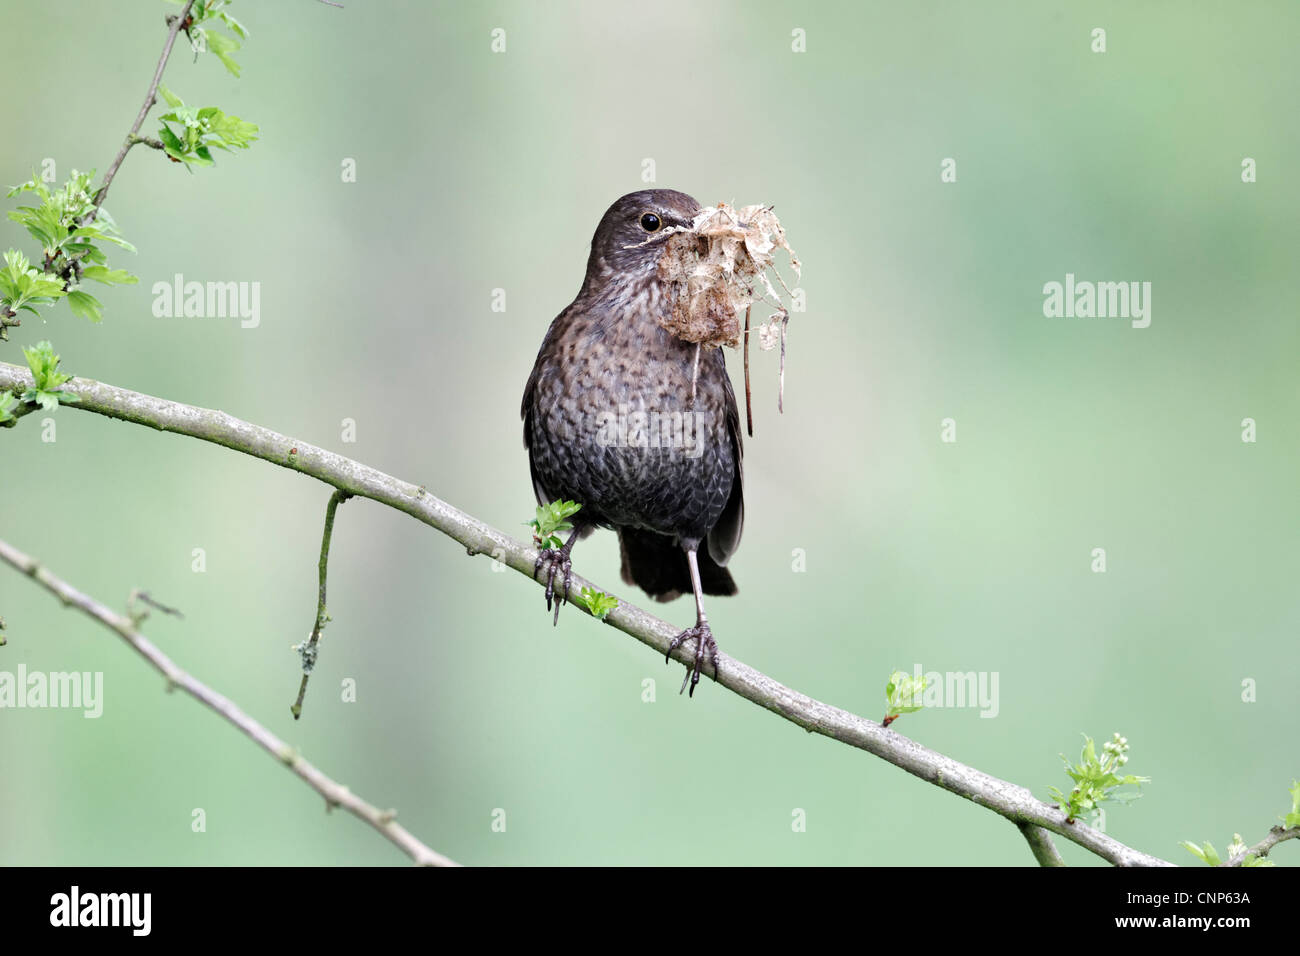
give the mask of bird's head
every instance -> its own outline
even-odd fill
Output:
[[[668,229],[690,227],[701,205],[689,195],[674,190],[654,189],[629,193],[616,200],[607,210],[593,236],[584,289],[602,286],[615,276],[618,280],[645,279],[654,274],[663,246],[659,238],[671,234]]]

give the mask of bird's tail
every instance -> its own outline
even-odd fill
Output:
[[[638,529],[620,528],[618,532],[622,562],[621,577],[626,584],[638,586],[657,601],[670,601],[685,593],[693,592],[687,555],[670,537]],[[703,593],[711,595],[735,595],[738,589],[729,571],[715,562],[709,554],[707,547],[700,547],[697,555]]]

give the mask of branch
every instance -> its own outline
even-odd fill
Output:
[[[21,320],[16,317],[16,313],[3,306],[0,306],[0,341],[8,341],[8,328],[21,327]]]
[[[0,429],[16,427],[18,420],[41,409],[41,405],[35,402],[27,402],[21,401],[11,409],[8,419],[0,423]],[[17,392],[14,397],[20,397]]]
[[[161,140],[153,137],[138,135],[132,135],[130,138],[132,145],[136,144],[140,144],[148,146],[153,149],[161,151],[165,151],[165,147]]]
[[[140,141],[152,146],[152,142],[137,135],[156,99],[157,91],[177,35],[189,20],[194,0],[187,0],[180,14],[171,20],[169,32],[145,98],[134,122],[115,158],[106,173],[102,185],[95,195],[95,206],[83,226],[94,221],[107,196],[111,184],[131,147]],[[154,148],[162,148],[160,143]]]
[[[1219,864],[1222,867],[1239,867],[1248,855],[1265,858],[1273,847],[1282,842],[1293,839],[1300,839],[1300,826],[1285,828],[1275,825],[1270,829],[1269,833],[1265,838],[1255,845]]]
[[[326,585],[328,558],[335,515],[338,505],[352,496],[343,491],[337,489],[328,501],[318,568],[318,603],[313,627],[307,642],[299,646],[303,672],[297,699],[290,709],[295,720],[299,719],[310,674],[317,658],[317,647],[323,630],[329,618],[326,607]]]
[[[321,480],[341,491],[382,503],[430,525],[462,544],[470,555],[485,553],[532,579],[538,552],[428,493],[425,489],[393,477],[364,464],[215,410],[177,403],[86,379],[74,379],[61,387],[79,396],[80,401],[67,407],[204,440]],[[737,694],[803,728],[866,751],[922,779],[995,812],[1017,825],[1030,824],[1061,836],[1118,866],[1169,866],[1173,864],[1124,845],[1108,835],[1077,822],[1067,822],[1064,812],[1037,799],[1029,790],[960,763],[869,720],[801,694],[729,656],[719,653],[718,683]],[[664,655],[680,629],[622,600],[604,621]],[[32,382],[28,370],[0,362],[0,389],[25,388]],[[573,589],[604,590],[576,574],[572,578]],[[682,664],[693,664],[692,652],[683,645],[673,655]]]
[[[1040,827],[1025,823],[1019,823],[1018,826],[1029,845],[1037,862],[1043,867],[1064,867],[1066,864],[1053,844],[1050,834]]]
[[[138,631],[131,620],[116,613],[55,576],[32,559],[0,539],[0,558],[35,580],[66,604],[74,607],[116,632],[167,679],[169,690],[177,686],[235,726],[264,750],[287,766],[325,799],[328,810],[340,805],[373,827],[420,865],[455,866],[454,862],[429,848],[394,820],[395,810],[383,811],[356,796],[301,757],[289,746],[223,696],[185,672]]]

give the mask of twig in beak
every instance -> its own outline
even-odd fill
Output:
[[[789,313],[783,309],[783,313],[781,323],[781,344],[779,370],[778,411],[783,414],[784,373],[785,369],[786,338],[786,334],[789,317]]]
[[[746,406],[747,431],[749,437],[753,438],[752,405],[752,397],[750,381],[749,349],[750,345],[750,319],[752,305],[746,308],[744,331],[744,375]]]
[[[699,368],[700,357],[702,345],[697,342],[695,352],[691,388],[689,399],[688,408],[693,409],[695,400]]]

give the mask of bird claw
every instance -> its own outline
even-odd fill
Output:
[[[688,683],[690,690],[689,696],[693,697],[694,690],[699,681],[702,664],[706,657],[713,666],[715,683],[718,675],[717,644],[706,621],[700,621],[696,626],[687,629],[678,634],[669,645],[665,658],[666,664],[670,659],[672,653],[686,641],[693,638],[697,641],[693,666],[688,665],[680,692],[686,692]]]
[[[545,597],[548,612],[552,610],[552,602],[554,602],[553,626],[558,624],[558,617],[561,603],[569,599],[572,573],[572,564],[567,548],[549,548],[539,551],[534,568],[535,581],[544,564],[547,566]],[[563,593],[557,593],[555,586],[556,574],[563,569]]]

